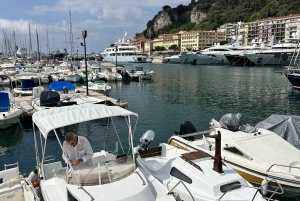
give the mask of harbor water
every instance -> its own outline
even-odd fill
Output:
[[[109,96],[129,103],[128,109],[137,113],[139,116],[134,138],[135,145],[137,145],[140,138],[145,131],[149,130],[153,130],[156,135],[154,140],[150,146],[155,146],[162,142],[166,142],[175,131],[179,131],[180,124],[187,120],[193,123],[197,131],[208,130],[211,119],[219,120],[222,116],[228,113],[241,113],[243,116],[242,124],[247,124],[254,125],[273,114],[290,115],[300,115],[300,92],[294,91],[285,76],[280,73],[281,67],[254,67],[216,66],[199,66],[182,64],[155,64],[147,63],[143,65],[145,70],[154,71],[155,75],[152,81],[147,81],[124,83],[125,82],[108,83],[112,88]],[[36,163],[32,122],[25,121],[6,130],[0,131],[0,169],[3,169],[4,164],[19,162],[21,172],[28,175],[35,167]],[[96,124],[91,124],[83,128],[76,127],[72,128],[77,134],[86,136],[91,142],[92,146],[99,146],[92,141],[96,135],[97,129]],[[47,140],[48,147],[53,151],[58,160],[62,160],[59,145],[54,137]],[[300,198],[275,198],[281,200],[300,200]],[[134,68],[133,64],[124,66],[129,70]],[[78,83],[77,87],[85,83]]]

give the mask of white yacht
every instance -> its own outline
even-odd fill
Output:
[[[103,58],[103,61],[107,61],[116,63],[116,59],[118,64],[120,63],[137,62],[145,62],[146,60],[146,56],[141,53],[136,46],[133,45],[127,38],[127,32],[125,31],[123,38],[118,40],[115,44],[115,46],[112,46],[105,49],[101,54]]]
[[[265,50],[260,50],[247,53],[245,53],[245,56],[252,62],[257,66],[272,65],[276,66],[277,65],[289,65],[289,64],[291,60],[290,59],[294,52],[297,47],[297,44],[293,42],[282,42],[284,43],[279,43],[272,46],[271,49]]]
[[[182,63],[180,58],[179,55],[174,55],[166,57],[163,59],[167,61],[167,63],[174,64],[178,64]]]

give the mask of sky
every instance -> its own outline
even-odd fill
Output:
[[[192,0],[49,0],[0,0],[0,53],[4,47],[4,33],[6,33],[8,39],[13,42],[15,37],[16,45],[20,47],[27,47],[29,50],[29,38],[31,38],[33,51],[37,50],[37,32],[42,52],[47,52],[48,45],[51,52],[58,49],[62,52],[64,48],[68,47],[68,52],[70,52],[70,20],[69,11],[71,12],[72,32],[73,36],[74,52],[84,53],[84,48],[79,44],[83,42],[82,35],[82,30],[87,30],[86,47],[87,53],[94,52],[98,53],[103,51],[103,50],[123,37],[125,31],[127,31],[127,39],[133,39],[135,33],[139,33],[145,30],[147,22],[152,19],[161,10],[163,6],[168,5],[172,7],[176,7],[181,4],[188,5]],[[29,22],[31,29],[31,37],[29,37]]]

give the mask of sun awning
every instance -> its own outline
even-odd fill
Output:
[[[38,111],[33,114],[32,119],[43,135],[46,139],[49,132],[54,129],[74,124],[88,121],[98,119],[117,116],[128,116],[132,115],[137,117],[138,114],[122,108],[118,106],[108,106],[100,104],[93,104],[88,103],[84,104],[71,106],[60,107]]]

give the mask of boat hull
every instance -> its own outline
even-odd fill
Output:
[[[300,74],[296,73],[295,74],[293,73],[288,73],[286,74],[285,74],[289,81],[292,85],[294,89],[299,90],[300,90]]]
[[[1,112],[0,115],[0,129],[5,129],[17,123],[19,118],[23,111],[20,109],[14,109],[13,111],[7,112]],[[4,116],[5,114],[5,118]]]
[[[81,78],[81,75],[77,74],[72,74],[74,75],[65,75],[64,78],[65,81],[74,82],[72,83],[76,82],[79,82]]]

